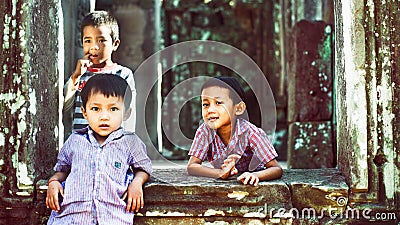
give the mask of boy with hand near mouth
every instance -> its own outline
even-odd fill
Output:
[[[266,134],[262,129],[258,128],[246,120],[238,117],[242,115],[246,109],[246,105],[244,101],[244,91],[239,82],[234,77],[219,77],[211,79],[204,84],[201,89],[202,115],[204,122],[197,130],[189,153],[190,157],[187,167],[188,173],[191,175],[225,179],[237,174],[242,173],[237,179],[244,184],[258,185],[259,181],[277,179],[282,176],[282,169],[276,160],[277,154],[272,144]],[[213,168],[201,165],[206,159],[210,162]]]
[[[99,224],[132,224],[134,215],[144,204],[142,187],[152,172],[151,162],[146,153],[146,148],[144,144],[135,133],[126,131],[121,127],[122,121],[130,115],[131,92],[127,83],[123,78],[107,74],[100,74],[90,78],[81,93],[82,99],[82,111],[89,124],[86,128],[74,131],[65,143],[59,153],[57,162],[54,168],[55,174],[49,179],[46,202],[46,206],[53,210],[48,222],[49,225],[80,224],[94,225]],[[133,180],[129,180],[128,168],[133,168],[134,175]],[[65,190],[61,184],[65,180]],[[59,201],[60,194],[63,198],[62,202]]]
[[[80,92],[88,80],[93,76],[100,73],[105,73],[119,76],[125,79],[128,83],[132,92],[132,99],[131,108],[133,112],[130,117],[124,122],[124,129],[131,131],[135,131],[136,115],[136,94],[135,83],[132,71],[128,68],[120,65],[112,61],[112,53],[117,50],[120,43],[119,36],[119,29],[117,21],[111,14],[105,11],[94,11],[86,16],[83,20],[81,26],[81,32],[84,57],[77,62],[76,69],[67,82],[64,88],[64,97],[65,97],[63,110],[64,114],[64,119],[71,117],[68,113],[72,113],[72,129],[74,130],[86,127],[88,123],[83,116],[81,110],[82,101],[80,97]]]

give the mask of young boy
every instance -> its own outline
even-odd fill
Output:
[[[225,179],[238,173],[242,173],[237,179],[244,184],[257,185],[259,181],[275,179],[282,177],[282,169],[276,160],[277,154],[273,146],[264,131],[244,119],[238,117],[244,113],[246,109],[246,105],[244,102],[244,91],[239,83],[235,78],[229,77],[218,77],[211,79],[204,84],[201,89],[202,115],[204,122],[197,130],[189,153],[190,157],[187,167],[188,173],[191,175]],[[204,160],[208,160],[214,168],[201,165]]]
[[[135,84],[132,71],[128,68],[112,62],[112,53],[117,50],[120,43],[119,36],[119,29],[117,21],[111,14],[105,11],[94,11],[86,16],[83,20],[81,26],[81,32],[84,57],[77,62],[76,69],[67,82],[64,88],[64,96],[65,98],[63,112],[64,121],[71,117],[72,112],[72,130],[79,129],[87,126],[88,122],[84,118],[81,111],[81,107],[82,101],[80,97],[80,92],[90,77],[99,73],[107,73],[119,76],[126,79],[132,91],[132,99],[131,108],[133,112],[128,120],[126,120],[123,125],[126,130],[135,131],[136,115],[136,93]],[[64,125],[68,127],[69,124]]]
[[[63,224],[133,224],[134,213],[144,206],[142,185],[148,180],[152,170],[151,162],[146,153],[145,145],[135,133],[124,130],[121,126],[123,119],[128,117],[130,112],[129,107],[132,96],[127,83],[122,77],[106,74],[100,74],[90,78],[81,92],[82,102],[82,110],[84,118],[89,122],[89,127],[74,131],[65,143],[59,153],[57,162],[54,168],[55,174],[49,179],[46,206],[53,210],[47,223],[52,225]],[[134,172],[133,181],[128,172],[130,167]],[[65,190],[61,184],[65,180]],[[63,197],[62,203],[58,201]]]

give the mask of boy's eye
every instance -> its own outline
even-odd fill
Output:
[[[219,105],[223,104],[223,102],[221,101],[217,101],[216,104]]]
[[[206,103],[203,103],[202,106],[204,107],[206,107],[210,104]]]
[[[106,39],[102,39],[98,41],[101,43],[103,43],[107,41]]]
[[[117,111],[120,110],[116,107],[113,107],[112,106],[111,111]]]
[[[88,40],[84,40],[84,43],[90,43],[91,41],[87,39]]]
[[[91,110],[94,111],[99,111],[99,108],[97,107],[91,107]]]

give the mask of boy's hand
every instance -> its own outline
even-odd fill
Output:
[[[93,64],[90,60],[90,58],[91,54],[87,53],[83,58],[78,60],[75,71],[72,75],[71,77],[73,84],[76,84],[81,75],[82,75],[86,72],[88,67],[92,66]]]
[[[64,196],[64,190],[62,187],[61,183],[57,181],[53,181],[48,184],[47,196],[46,197],[46,204],[47,208],[50,208],[55,211],[58,212],[60,211],[59,198],[59,193],[63,198]]]
[[[259,182],[259,180],[258,175],[257,177],[254,173],[246,172],[242,174],[236,179],[242,182],[244,184],[248,184],[252,185],[257,186]]]
[[[133,182],[129,184],[127,191],[123,194],[122,199],[127,202],[126,211],[129,212],[138,212],[144,205],[143,193],[142,184],[131,181]]]
[[[229,155],[227,159],[225,159],[223,165],[221,166],[222,170],[222,173],[220,177],[221,179],[225,179],[229,177],[237,174],[238,172],[238,171],[235,166],[237,160],[240,159],[240,156],[236,154],[231,154],[233,155]]]

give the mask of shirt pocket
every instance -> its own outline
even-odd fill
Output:
[[[126,175],[129,168],[129,166],[127,163],[127,158],[122,155],[124,154],[119,154],[116,152],[109,154],[106,155],[105,166],[105,172],[111,180],[119,184],[124,185]]]

